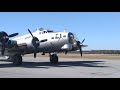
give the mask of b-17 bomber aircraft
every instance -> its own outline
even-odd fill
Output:
[[[6,32],[2,31],[0,33],[0,56],[6,56],[10,57],[8,59],[12,61],[14,65],[21,65],[22,63],[22,56],[26,55],[24,54],[29,54],[34,53],[34,58],[36,58],[37,53],[42,52],[42,55],[45,55],[45,53],[49,53],[50,61],[52,64],[58,63],[58,58],[57,53],[60,52],[65,52],[66,55],[68,51],[72,51],[79,50],[82,57],[82,47],[87,47],[87,45],[83,45],[83,43],[85,39],[81,42],[76,39],[75,35],[71,32],[55,32],[55,31],[42,28],[39,29],[37,29],[33,32],[32,32],[28,29],[29,34],[28,34],[10,39],[10,38],[18,35],[18,33],[16,33],[9,35]]]

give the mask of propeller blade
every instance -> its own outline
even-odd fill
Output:
[[[77,41],[77,45],[80,51],[80,52],[82,58],[82,45],[80,45],[80,41]],[[83,42],[84,42],[84,41],[83,40]]]
[[[28,30],[32,37],[34,37],[30,30],[28,28]]]
[[[48,40],[46,39],[42,40],[39,42],[46,42]]]
[[[69,51],[65,51],[65,54],[69,53],[67,52]]]
[[[82,43],[86,40],[84,39],[83,39]]]
[[[36,58],[37,53],[34,52],[34,58]]]
[[[12,34],[8,36],[9,38],[12,37],[19,35],[17,34],[19,33],[16,33]]]
[[[82,58],[82,49],[80,44],[80,48],[79,46],[81,56]]]
[[[37,54],[37,48],[35,46],[34,51],[34,58],[36,58]]]

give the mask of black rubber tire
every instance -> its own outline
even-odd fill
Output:
[[[21,65],[22,63],[22,56],[18,54],[17,54],[13,56],[12,60],[14,65]]]
[[[50,56],[50,61],[53,65],[54,64],[58,63],[58,56],[55,54],[51,55]]]

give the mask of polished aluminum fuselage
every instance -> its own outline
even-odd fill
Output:
[[[48,40],[45,42],[40,42],[40,44],[37,51],[40,52],[56,52],[63,51],[66,49],[62,48],[65,44],[68,45],[72,45],[72,40],[74,39],[73,37],[75,36],[70,36],[71,34],[73,35],[72,33],[68,32],[49,32],[39,31],[39,30],[37,31],[32,33],[33,35],[34,36],[38,38],[39,40],[40,41],[46,39]],[[33,51],[34,48],[31,42],[32,40],[32,36],[29,34],[22,36],[12,39],[15,40],[16,40],[18,45],[26,44],[26,45],[28,52],[31,51]],[[69,47],[68,46],[68,50],[70,50],[73,48]]]

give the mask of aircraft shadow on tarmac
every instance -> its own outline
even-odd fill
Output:
[[[106,61],[60,61],[56,64],[52,64],[49,62],[24,62],[23,60],[23,64],[19,66],[17,66],[18,67],[33,68],[43,68],[58,67],[107,67],[109,66],[105,66],[104,63]],[[16,67],[16,66],[12,64],[12,62],[10,63],[2,63],[0,64],[0,68],[1,68]],[[5,60],[0,60],[0,61],[4,61],[5,62]]]

